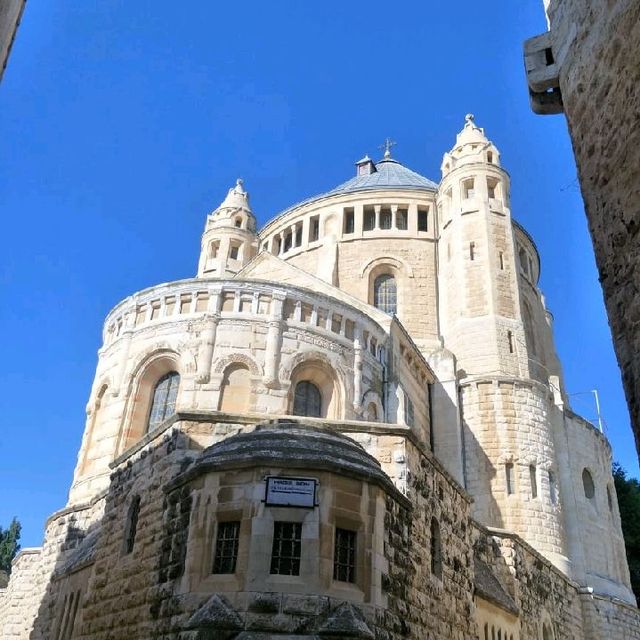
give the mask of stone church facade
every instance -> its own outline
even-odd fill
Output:
[[[0,593],[0,621],[3,639],[109,640],[129,638],[262,640],[314,638],[504,640],[587,640],[640,638],[640,618],[631,590],[611,469],[611,449],[603,434],[569,408],[552,336],[552,317],[537,286],[540,263],[533,239],[511,216],[509,179],[497,149],[469,115],[451,150],[444,154],[439,185],[405,167],[387,151],[378,163],[367,157],[356,163],[356,176],[334,189],[288,208],[259,230],[241,180],[206,220],[196,278],[153,286],[122,301],[106,317],[95,379],[87,407],[87,421],[67,505],[47,520],[43,547],[23,550],[15,560],[9,587]]]

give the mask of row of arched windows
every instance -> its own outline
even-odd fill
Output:
[[[146,424],[145,433],[153,430],[175,413],[177,393],[180,382],[180,376],[176,371],[171,371],[160,378],[154,386]],[[244,364],[232,364],[225,371],[221,387],[219,410],[230,412],[240,412],[248,410],[248,400],[250,392],[250,371]],[[292,414],[297,416],[316,417],[326,417],[327,398],[323,398],[322,390],[318,385],[309,380],[300,380],[295,385],[293,395]],[[368,407],[369,418],[377,420],[378,414],[375,403]]]

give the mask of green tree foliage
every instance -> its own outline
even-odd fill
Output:
[[[7,529],[3,529],[0,525],[0,571],[5,571],[8,575],[11,571],[11,563],[20,548],[19,541],[21,529],[21,525],[18,520],[14,517]]]
[[[623,534],[626,548],[627,558],[630,570],[632,589],[637,600],[640,601],[640,482],[634,478],[627,478],[627,474],[618,463],[614,463],[612,471],[618,500]]]

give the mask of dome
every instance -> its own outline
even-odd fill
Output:
[[[299,207],[330,196],[374,190],[421,190],[431,192],[437,191],[438,185],[429,179],[405,167],[386,153],[384,158],[376,163],[370,163],[376,169],[367,175],[359,175],[352,178],[330,190],[297,203],[289,207],[274,217],[272,221],[289,212]],[[357,163],[370,162],[369,156],[365,156],[365,157]]]
[[[437,184],[425,177],[405,167],[396,160],[390,158],[386,158],[375,164],[376,171],[366,175],[357,176],[347,181],[318,197],[322,197],[336,194],[377,189],[418,189],[432,191],[437,190]]]
[[[180,484],[204,473],[229,469],[262,466],[283,466],[343,473],[383,486],[388,491],[397,492],[392,482],[382,469],[379,462],[352,439],[332,429],[316,427],[290,420],[279,420],[272,423],[264,423],[256,426],[255,430],[229,437],[205,449],[195,460],[192,465],[171,484]]]

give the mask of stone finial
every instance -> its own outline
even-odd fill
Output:
[[[218,208],[219,209],[226,208],[251,210],[249,203],[249,196],[244,187],[244,183],[242,179],[238,178],[235,185],[231,188],[229,190],[224,200]]]

